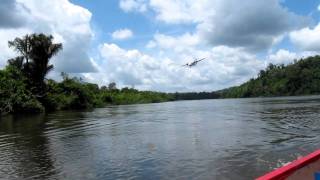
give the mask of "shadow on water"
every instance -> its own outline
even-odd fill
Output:
[[[1,144],[0,148],[1,152],[6,154],[6,156],[0,156],[1,161],[0,170],[0,178],[7,179],[23,179],[32,177],[34,179],[46,179],[50,177],[55,174],[55,169],[53,165],[53,157],[51,157],[50,152],[48,141],[48,138],[43,134],[43,130],[45,127],[46,122],[45,115],[29,116],[31,115],[25,115],[23,116],[9,116],[5,117],[0,120],[0,140]]]
[[[57,174],[61,173],[59,167],[56,166],[56,153],[52,147],[52,137],[47,134],[54,130],[70,127],[81,124],[82,113],[78,112],[59,112],[49,115],[44,114],[36,115],[18,115],[1,117],[0,122],[0,152],[5,155],[0,155],[0,179],[49,179],[53,177],[57,177]]]

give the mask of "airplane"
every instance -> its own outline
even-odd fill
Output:
[[[198,63],[206,59],[207,58],[198,59],[194,58],[196,59],[192,62],[191,63],[187,63],[181,66],[185,66],[190,68],[196,65],[198,64],[196,63]]]

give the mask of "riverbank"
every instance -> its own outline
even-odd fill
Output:
[[[62,82],[57,82],[53,80],[46,80],[45,85],[45,92],[42,96],[38,96],[29,89],[27,81],[19,71],[13,67],[8,66],[5,70],[0,70],[0,113],[1,115],[21,113],[40,113],[45,111],[49,111],[79,109],[86,109],[99,107],[103,107],[107,105],[135,104],[148,103],[156,103],[174,100],[174,96],[171,94],[149,91],[141,91],[131,88],[126,88],[118,89],[114,83],[110,84],[108,87],[104,86],[100,87],[96,84],[83,82],[80,78],[71,78],[65,74],[64,74]]]

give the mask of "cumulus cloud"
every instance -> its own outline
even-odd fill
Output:
[[[136,11],[141,12],[145,12],[147,9],[147,5],[145,4],[145,0],[120,0],[119,4],[120,8],[126,12]]]
[[[305,57],[312,56],[316,55],[316,52],[305,51],[299,52],[291,52],[288,50],[283,49],[279,49],[276,53],[268,55],[266,59],[266,63],[281,64],[287,65],[291,63],[296,59],[297,60]]]
[[[173,0],[175,1],[169,0],[150,0],[149,3],[150,8],[155,12],[156,12],[156,19],[171,24],[190,23],[194,23],[202,21],[205,17],[211,14],[213,9],[209,9],[209,7],[210,1],[208,0],[199,0],[196,2],[192,0]]]
[[[163,48],[159,47],[165,53],[154,54],[150,55],[142,52],[136,49],[124,49],[116,44],[110,43],[105,43],[100,45],[100,51],[101,61],[97,61],[95,65],[99,71],[96,73],[87,73],[83,75],[88,81],[97,83],[101,85],[105,85],[111,82],[117,82],[120,87],[130,86],[145,90],[153,90],[170,92],[181,91],[210,91],[217,90],[240,84],[256,76],[260,69],[264,69],[269,63],[278,64],[287,64],[292,63],[294,59],[298,59],[317,54],[314,52],[290,52],[289,50],[281,49],[268,55],[264,59],[260,59],[256,56],[239,48],[233,48],[225,46],[218,46],[204,50],[196,45],[188,48],[174,49],[164,46]],[[192,68],[185,68],[180,65],[193,61],[193,56],[198,57],[204,57],[207,59]],[[157,47],[160,45],[154,41]],[[174,37],[167,36],[173,40]]]
[[[207,50],[202,50],[195,47],[192,51],[185,50],[180,53],[169,53],[164,49],[165,53],[154,54],[150,55],[142,52],[136,49],[131,49],[127,50],[122,48],[115,44],[109,43],[105,43],[99,46],[101,59],[96,65],[98,69],[98,73],[88,73],[84,74],[87,80],[103,85],[115,81],[122,87],[127,86],[134,86],[140,89],[164,91],[174,92],[175,91],[210,91],[228,87],[232,85],[239,84],[252,77],[258,72],[258,70],[264,67],[264,62],[260,60],[255,56],[239,49],[222,46],[215,47]],[[193,68],[185,68],[180,66],[193,60],[193,56],[200,57],[205,57],[207,59]]]
[[[171,24],[185,24],[191,23],[196,25],[197,29],[203,40],[214,46],[223,45],[233,47],[240,47],[246,50],[253,51],[265,50],[274,44],[278,42],[278,40],[288,32],[300,28],[310,21],[308,18],[297,15],[285,8],[281,6],[280,1],[278,0],[261,1],[251,0],[242,1],[240,6],[238,0],[200,0],[196,2],[189,0],[151,0],[140,2],[154,12],[156,20]]]
[[[201,43],[198,35],[196,34],[194,34],[186,33],[176,37],[163,34],[159,33],[156,33],[153,38],[153,40],[149,41],[147,45],[147,48],[156,48],[173,50],[178,53],[183,51],[188,50],[186,49],[192,50],[192,48],[200,44]]]
[[[26,9],[28,10],[28,16],[21,17],[22,20],[29,22],[21,27],[13,29],[0,29],[0,36],[1,38],[0,47],[7,47],[7,41],[14,39],[14,37],[20,37],[28,33],[40,33],[52,34],[55,38],[55,42],[62,42],[64,46],[63,51],[54,58],[52,62],[54,65],[56,71],[75,72],[91,72],[95,70],[89,58],[88,53],[90,46],[90,42],[94,34],[93,33],[90,26],[91,14],[88,10],[73,4],[66,0],[47,1],[27,0],[19,0],[18,3]],[[6,48],[5,52],[0,52],[2,65],[9,55],[13,55],[12,50]],[[12,13],[16,12],[19,9],[11,9]]]
[[[294,62],[292,61],[298,57],[298,55],[296,53],[292,52],[289,51],[284,49],[282,49],[278,50],[275,54],[271,54],[267,57],[268,61],[269,62],[275,64],[285,64],[285,65]]]
[[[213,45],[226,45],[232,47],[241,47],[252,51],[268,49],[272,44],[276,42],[279,37],[290,31],[300,27],[306,23],[307,19],[294,14],[281,6],[278,0],[263,1],[249,0],[241,2],[241,6],[239,6],[239,1],[235,0],[217,0],[214,7],[215,13],[208,18],[203,23],[199,24],[199,30],[205,38]]]
[[[129,29],[125,28],[126,29],[121,29],[117,30],[112,33],[112,37],[113,39],[122,40],[131,38],[133,36],[133,32]]]
[[[207,16],[210,9],[207,8],[210,1],[208,0],[199,0],[195,3],[194,1],[190,0],[120,0],[119,5],[122,10],[126,12],[137,12],[144,13],[149,10],[155,12],[156,18],[158,20],[170,24],[190,23],[194,22],[198,22],[202,20],[206,16]]]
[[[15,0],[2,0],[0,4],[0,28],[15,28],[23,26],[25,24],[24,15],[28,14],[27,13],[27,9]]]
[[[310,51],[320,51],[320,24],[319,24],[313,28],[306,27],[302,29],[295,31],[291,32],[290,34],[290,38],[293,43],[303,50]]]

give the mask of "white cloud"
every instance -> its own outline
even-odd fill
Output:
[[[146,48],[150,49],[153,48],[155,48],[157,46],[156,42],[153,40],[151,40],[147,43]]]
[[[179,36],[170,36],[163,34],[158,33],[154,35],[154,39],[148,42],[147,47],[148,48],[156,48],[164,49],[173,50],[178,53],[186,50],[189,49],[189,50],[194,47],[200,44],[201,43],[198,35],[196,34],[194,34],[186,33]]]
[[[266,63],[281,64],[287,65],[291,63],[296,59],[297,60],[305,57],[312,56],[316,55],[318,53],[314,52],[307,51],[299,52],[291,52],[287,50],[283,49],[279,49],[276,53],[268,55],[266,59]]]
[[[91,14],[88,10],[73,4],[66,0],[47,1],[29,0],[17,0],[18,4],[24,7],[25,11],[21,12],[28,15],[21,17],[23,21],[28,22],[15,29],[4,29],[0,27],[0,36],[1,38],[0,47],[7,47],[7,41],[11,40],[15,37],[19,37],[23,36],[27,33],[41,33],[52,34],[56,38],[56,42],[62,42],[64,47],[63,51],[58,54],[59,55],[52,60],[56,71],[75,72],[89,72],[95,70],[89,58],[88,53],[90,46],[90,42],[93,38],[94,34],[90,26]],[[13,54],[12,50],[6,48],[5,52],[0,52],[1,61],[0,65],[3,65],[9,56]],[[20,10],[19,12],[15,12],[19,17]],[[12,11],[17,11],[17,9],[12,9]]]
[[[169,53],[170,49],[164,49],[164,53],[150,55],[142,52],[136,49],[127,50],[122,48],[115,44],[105,43],[100,46],[101,61],[97,62],[98,73],[87,73],[84,75],[89,81],[105,85],[113,81],[117,82],[121,87],[126,86],[134,86],[137,88],[142,89],[174,92],[175,91],[201,91],[205,90],[210,91],[228,87],[232,85],[239,84],[254,76],[260,69],[264,67],[264,62],[257,59],[255,56],[238,49],[221,46],[206,50],[198,49],[195,45],[191,52],[186,48],[179,53]],[[193,60],[193,56],[198,57],[206,57],[206,60],[200,63],[193,68],[187,68],[180,66]]]
[[[207,5],[211,3],[209,0],[199,0],[196,2],[192,0],[150,0],[149,3],[150,8],[152,8],[156,13],[156,19],[168,23],[176,24],[183,23],[194,23],[203,21],[205,17],[209,16],[210,14],[214,12],[213,9],[209,9]]]
[[[279,64],[284,64],[286,65],[293,62],[294,59],[297,59],[298,55],[296,53],[288,51],[288,50],[283,49],[279,49],[275,54],[271,54],[267,57],[267,61],[268,63]]]
[[[223,45],[233,47],[239,47],[251,51],[255,51],[266,50],[276,43],[288,32],[295,29],[300,28],[309,22],[309,18],[296,15],[292,12],[282,6],[278,0],[261,1],[251,0],[242,1],[240,6],[238,0],[200,0],[196,2],[192,0],[150,0],[148,1],[142,1],[139,3],[145,5],[155,14],[155,18],[160,21],[170,24],[196,24],[198,32],[201,36],[203,40],[214,46]]]
[[[136,11],[141,12],[145,12],[147,9],[147,5],[145,4],[145,0],[120,0],[119,5],[122,10],[126,12]]]
[[[239,1],[235,0],[217,0],[213,7],[216,12],[208,18],[202,23],[199,24],[198,29],[202,35],[203,39],[207,39],[210,44],[215,45],[226,45],[232,47],[240,47],[250,51],[265,50],[271,47],[278,39],[289,31],[296,29],[305,24],[308,20],[307,18],[299,16],[289,11],[285,8],[281,6],[278,0],[261,1],[251,0],[241,1],[241,5],[239,5]]]
[[[188,23],[200,22],[206,15],[207,17],[209,10],[207,5],[211,2],[208,0],[199,0],[195,2],[191,0],[120,0],[119,5],[122,10],[126,12],[137,12],[144,13],[149,10],[155,12],[156,19],[163,22],[171,24]]]
[[[126,29],[121,29],[117,30],[112,33],[112,37],[113,39],[122,40],[131,38],[133,36],[133,32],[129,29],[125,28]]]
[[[302,29],[295,31],[291,32],[290,34],[290,38],[293,43],[303,50],[310,51],[320,51],[320,22],[318,25],[313,28],[306,27]]]
[[[264,59],[259,59],[254,55],[245,51],[240,48],[232,48],[225,46],[218,46],[211,48],[205,50],[197,45],[189,47],[189,45],[180,49],[173,49],[169,46],[158,47],[161,45],[154,41],[156,47],[163,49],[157,54],[150,55],[135,49],[126,50],[115,44],[105,43],[100,46],[101,61],[97,62],[96,66],[99,72],[95,73],[88,73],[84,74],[85,78],[90,81],[101,85],[105,85],[113,81],[117,82],[120,87],[129,86],[134,86],[137,88],[145,90],[154,90],[171,92],[180,91],[210,91],[217,90],[240,84],[256,76],[260,69],[264,69],[269,63],[280,64],[287,64],[292,63],[294,59],[298,59],[317,54],[314,52],[291,52],[285,49],[281,49],[272,54],[270,54]],[[186,63],[193,61],[193,56],[198,57],[205,57],[206,59],[193,68],[187,68],[180,66]],[[167,36],[168,39],[176,39],[173,37]]]

